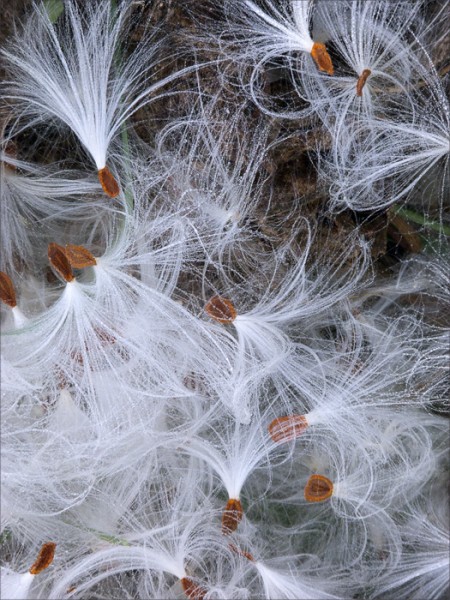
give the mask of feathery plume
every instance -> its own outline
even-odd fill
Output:
[[[154,83],[148,83],[149,74],[157,65],[158,42],[152,36],[128,55],[118,59],[118,52],[128,33],[130,5],[124,2],[115,11],[110,1],[106,0],[82,7],[71,0],[64,4],[64,17],[61,24],[52,23],[44,5],[35,5],[33,16],[26,22],[23,33],[15,39],[3,54],[8,62],[11,76],[7,86],[6,98],[20,106],[22,118],[59,121],[68,127],[78,138],[95,163],[102,189],[111,199],[119,195],[120,188],[114,167],[106,164],[115,138],[132,115],[149,101],[149,97],[174,78],[170,76]]]
[[[27,573],[23,574],[16,573],[9,569],[2,567],[1,574],[1,581],[2,595],[6,598],[13,600],[26,600],[30,597],[29,593],[35,577],[52,564],[55,552],[56,544],[52,542],[47,542],[42,546],[37,558]]]

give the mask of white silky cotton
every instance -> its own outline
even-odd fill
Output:
[[[445,20],[450,12],[442,0],[222,0],[218,1],[45,0],[28,3],[2,48],[0,180],[1,220],[0,306],[1,312],[1,597],[6,599],[303,599],[444,600],[449,594],[448,419],[449,274],[448,269],[449,115]]]

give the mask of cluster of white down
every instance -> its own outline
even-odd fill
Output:
[[[1,595],[5,599],[215,598],[440,600],[447,596],[449,576],[448,506],[446,493],[448,420],[435,409],[444,404],[448,335],[433,307],[442,312],[449,296],[443,256],[409,258],[379,279],[373,266],[370,243],[357,229],[340,246],[318,236],[316,224],[299,200],[279,242],[274,243],[260,206],[279,203],[267,159],[275,143],[268,124],[317,122],[332,142],[317,150],[319,186],[327,191],[329,210],[378,210],[398,201],[411,203],[420,213],[432,203],[442,208],[448,186],[449,114],[442,78],[429,59],[444,13],[427,20],[427,6],[420,1],[350,0],[222,0],[210,7],[203,1],[205,30],[191,41],[215,50],[215,68],[226,83],[231,71],[243,104],[217,118],[221,90],[202,90],[202,66],[194,62],[172,75],[160,66],[170,48],[151,22],[141,24],[141,40],[127,47],[130,17],[140,3],[64,0],[60,17],[51,20],[44,4],[37,3],[2,52],[7,70],[1,161],[2,438]],[[173,99],[173,81],[192,76],[192,113],[162,127],[152,148],[139,138],[129,118],[151,102]],[[51,144],[70,139],[78,162],[33,164],[23,143],[36,131]],[[281,73],[291,81],[291,94],[278,103],[269,97],[264,81],[275,80]],[[259,116],[252,130],[244,125],[249,105]],[[223,16],[208,28],[209,13]]]

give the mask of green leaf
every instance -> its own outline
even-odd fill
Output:
[[[112,544],[116,545],[127,546],[131,546],[131,544],[126,540],[116,537],[116,536],[103,533],[94,529],[89,529],[95,536],[104,541],[106,541]]]
[[[5,529],[0,535],[0,545],[2,545],[7,542],[11,539],[12,535],[11,531],[7,529]]]
[[[47,0],[44,2],[44,6],[48,15],[49,19],[52,23],[55,23],[64,11],[64,5],[63,0]]]
[[[434,221],[427,220],[426,216],[409,209],[401,207],[394,207],[394,212],[399,215],[406,220],[423,226],[424,228],[432,230],[445,235],[450,236],[450,226]]]

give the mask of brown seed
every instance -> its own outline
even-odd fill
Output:
[[[43,545],[36,560],[31,567],[29,571],[31,575],[36,575],[45,569],[53,562],[56,544],[52,542],[48,542]]]
[[[269,433],[273,441],[277,443],[280,442],[286,442],[294,440],[304,432],[308,426],[308,423],[304,415],[290,415],[288,416],[284,416],[273,420],[268,427]]]
[[[207,591],[203,588],[194,583],[190,578],[185,577],[181,579],[181,584],[184,592],[186,596],[189,600],[202,600],[205,598]]]
[[[307,502],[321,502],[331,497],[333,493],[333,484],[330,479],[321,475],[315,474],[310,476],[304,490],[304,496]]]
[[[330,75],[334,75],[334,70],[332,62],[325,45],[322,43],[314,43],[311,51],[311,55],[314,60],[320,71],[324,71]]]
[[[115,198],[119,194],[120,190],[118,183],[109,168],[106,166],[98,171],[98,177],[103,190],[110,198]]]
[[[243,511],[241,502],[237,499],[229,499],[224,510],[222,517],[222,534],[227,535],[235,531],[243,517]]]
[[[48,247],[48,257],[51,265],[55,270],[66,282],[70,282],[74,280],[74,277],[70,263],[65,251],[64,247],[59,245],[55,243],[50,243]]]
[[[17,304],[16,300],[16,296],[13,284],[11,278],[5,273],[0,271],[0,300],[5,304],[12,308],[14,308]]]
[[[223,324],[227,324],[231,323],[236,319],[237,313],[232,302],[230,300],[223,298],[219,296],[215,296],[206,304],[205,309],[206,313],[212,318],[218,322]]]
[[[65,249],[65,252],[70,264],[74,268],[81,269],[86,267],[95,266],[97,263],[95,258],[90,251],[83,247],[78,245],[68,244]]]
[[[356,95],[361,98],[363,88],[368,78],[371,74],[371,70],[368,69],[364,69],[359,77],[357,81],[356,88]]]

